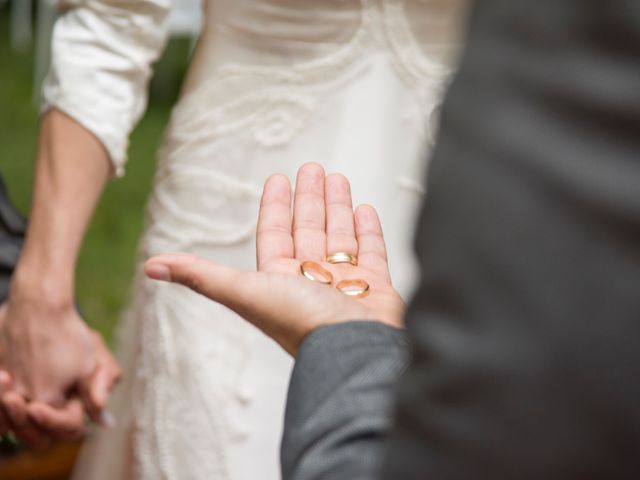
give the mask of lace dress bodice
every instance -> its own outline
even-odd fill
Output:
[[[233,90],[227,93],[227,88],[245,85],[250,75],[270,83],[308,85],[337,81],[361,58],[364,50],[385,52],[398,73],[418,93],[433,90],[433,85],[449,70],[460,42],[460,25],[467,0],[322,0],[310,2],[301,0],[204,0],[205,15],[201,38],[185,88],[186,93],[192,91],[214,78],[229,78],[224,90],[215,93],[227,99],[234,96]],[[167,18],[172,0],[59,0],[64,13],[55,25],[52,46],[52,65],[43,87],[43,110],[53,107],[63,110],[93,132],[104,144],[118,174],[123,174],[129,134],[143,113],[146,103],[146,89],[152,65],[163,49],[167,34]]]
[[[384,57],[424,107],[424,114],[416,118],[418,130],[427,126],[430,112],[451,69],[459,46],[461,11],[466,4],[461,0],[328,0],[313,2],[303,2],[299,0],[210,0],[206,5],[205,27],[185,89],[186,94],[178,109],[189,112],[179,116],[183,119],[206,115],[221,135],[235,129],[254,128],[257,141],[272,145],[288,141],[321,101],[322,93],[346,80],[368,66],[371,57]],[[191,125],[175,126],[186,131],[195,121]]]

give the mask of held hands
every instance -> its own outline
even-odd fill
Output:
[[[404,303],[391,284],[381,226],[376,212],[371,206],[360,206],[353,211],[349,181],[341,175],[333,174],[326,177],[323,168],[316,164],[306,164],[299,170],[295,192],[292,218],[290,183],[286,177],[277,174],[267,179],[261,201],[257,233],[257,272],[242,272],[188,254],[165,254],[150,258],[145,267],[146,274],[153,279],[180,283],[230,308],[279,343],[286,351],[295,356],[304,338],[312,331],[322,326],[354,320],[375,320],[399,328],[403,326]],[[332,274],[331,286],[301,276],[301,264],[306,261],[315,262]],[[359,298],[347,295],[335,288],[341,280],[363,279],[370,287],[365,297]],[[327,256],[343,251],[357,257],[357,266],[346,263],[326,263]],[[309,275],[319,277],[313,270],[313,264],[304,264],[309,266]]]
[[[104,423],[103,411],[111,388],[120,376],[120,370],[99,334],[88,328],[73,306],[57,308],[46,307],[35,301],[27,301],[12,293],[8,302],[0,307],[0,395],[0,436],[10,430],[31,448],[42,449],[52,440],[74,440],[84,433],[85,411],[95,422]]]

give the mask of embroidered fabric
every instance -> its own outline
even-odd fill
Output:
[[[154,191],[147,208],[147,229],[140,247],[140,261],[162,251],[186,251],[241,268],[255,269],[253,238],[261,186],[270,173],[281,172],[293,177],[301,163],[317,160],[329,171],[341,171],[353,180],[354,202],[370,202],[378,208],[385,230],[394,282],[404,296],[410,295],[416,271],[411,248],[413,219],[424,192],[425,154],[437,123],[437,109],[455,60],[465,2],[446,0],[324,0],[316,3],[291,0],[213,0],[207,3],[205,28],[181,99],[175,108],[158,161]],[[111,403],[120,422],[118,428],[95,435],[83,454],[76,478],[196,479],[279,479],[278,447],[291,360],[270,340],[223,308],[181,287],[147,281],[139,270],[133,289],[133,300],[123,318],[120,339],[122,362],[130,373]]]

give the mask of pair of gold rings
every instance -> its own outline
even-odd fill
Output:
[[[300,273],[307,279],[328,285],[332,285],[334,280],[333,274],[318,263],[310,260],[302,262],[300,266]],[[368,295],[370,288],[369,283],[362,279],[344,279],[336,284],[334,287],[344,294],[356,298],[362,298]],[[342,263],[348,263],[355,266],[357,265],[357,257],[347,253],[340,252],[326,257],[326,261],[333,264]]]
[[[310,280],[331,285],[333,282],[333,274],[316,262],[309,260],[301,263],[300,268],[300,273]],[[348,263],[353,266],[358,266],[358,260],[357,256],[344,252],[337,252],[326,257],[325,260],[327,263],[334,264]]]

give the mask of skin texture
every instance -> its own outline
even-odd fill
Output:
[[[294,356],[305,337],[318,327],[355,320],[375,320],[399,328],[403,326],[404,303],[391,284],[381,226],[376,212],[372,207],[364,205],[353,210],[349,181],[340,174],[327,175],[318,164],[305,164],[298,172],[292,212],[290,182],[284,175],[272,175],[265,184],[260,208],[257,232],[257,272],[245,272],[230,268],[190,255],[178,253],[160,255],[152,258],[145,265],[145,273],[153,279],[180,283],[230,308],[279,343],[283,349]],[[334,284],[343,279],[364,278],[370,285],[369,296],[359,299],[347,296],[333,287],[306,279],[299,274],[300,263],[305,260],[317,261],[334,275]],[[347,264],[332,265],[322,261],[328,253],[345,252],[358,255],[358,267]]]
[[[42,116],[32,208],[23,251],[13,276],[8,300],[0,309],[0,435],[10,430],[32,448],[44,448],[51,440],[76,438],[84,432],[85,411],[95,422],[100,420],[111,389],[120,376],[119,368],[98,334],[89,329],[76,310],[74,300],[74,276],[76,260],[83,237],[100,194],[111,173],[111,167],[105,150],[94,136],[71,118],[54,109]]]

